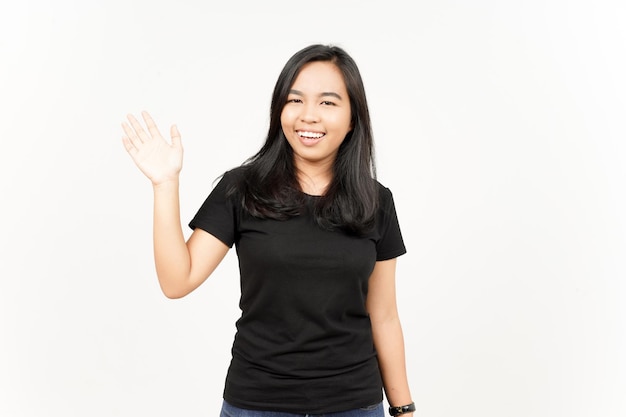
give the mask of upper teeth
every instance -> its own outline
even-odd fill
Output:
[[[320,138],[325,135],[322,133],[306,132],[300,131],[302,132],[298,132],[298,133],[301,137],[314,138]]]

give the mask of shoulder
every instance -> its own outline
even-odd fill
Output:
[[[228,183],[235,183],[241,181],[245,177],[246,167],[244,166],[237,166],[226,171],[221,175],[220,180],[225,181]]]
[[[208,198],[213,201],[220,201],[233,200],[233,196],[237,194],[241,188],[243,175],[241,167],[236,167],[226,171],[213,178],[211,182],[211,190]]]
[[[393,203],[393,196],[392,192],[389,188],[382,184],[377,180],[376,181],[378,190],[379,208],[384,208],[390,206],[388,205]]]
[[[391,196],[391,190],[387,187],[377,180],[375,180],[378,190],[380,196]]]
[[[237,166],[239,167],[232,168],[224,172],[215,179],[215,188],[219,188],[226,192],[229,195],[242,189],[242,185],[245,181],[244,182],[245,174],[245,168],[242,166]]]

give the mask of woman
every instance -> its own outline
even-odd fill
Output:
[[[159,283],[166,297],[180,298],[194,290],[211,275],[233,244],[238,251],[241,285],[241,311],[224,391],[223,416],[267,416],[271,413],[306,414],[332,414],[336,416],[383,416],[382,397],[383,387],[393,415],[412,414],[414,409],[407,380],[403,336],[396,306],[395,283],[396,258],[405,252],[391,192],[376,180],[370,119],[362,79],[354,61],[342,48],[314,44],[294,54],[283,68],[273,92],[268,135],[262,148],[240,166],[225,173],[190,223],[193,232],[186,242],[180,224],[178,183],[182,162],[181,138],[176,126],[171,127],[171,145],[164,140],[148,112],[142,115],[148,132],[132,114],[124,124],[123,144],[141,171],[152,181],[154,193],[154,253]]]

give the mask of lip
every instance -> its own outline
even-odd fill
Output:
[[[326,136],[325,132],[304,129],[300,129],[295,131],[296,134],[302,144],[306,146],[313,146],[321,141]],[[309,137],[302,135],[305,134],[316,135]]]

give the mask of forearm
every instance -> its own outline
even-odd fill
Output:
[[[389,404],[392,406],[401,406],[410,404],[413,401],[411,395],[408,382],[405,359],[405,351],[402,328],[399,318],[397,316],[380,322],[372,322],[373,335],[386,396]],[[405,414],[405,416],[410,416],[410,414]]]
[[[164,294],[171,298],[178,298],[189,292],[186,288],[190,273],[190,256],[182,230],[180,217],[179,186],[178,181],[174,180],[154,186],[153,239],[155,263],[159,283]]]

